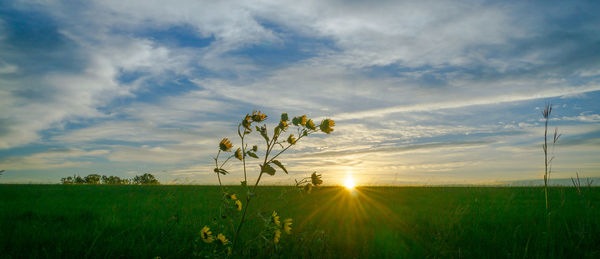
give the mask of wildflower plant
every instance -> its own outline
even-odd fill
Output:
[[[256,189],[265,175],[273,176],[279,171],[287,174],[288,171],[285,166],[279,159],[283,153],[299,143],[305,137],[320,132],[328,134],[334,131],[335,122],[330,119],[324,119],[318,125],[304,114],[290,119],[287,113],[281,114],[280,119],[270,132],[265,122],[269,116],[259,111],[255,111],[243,117],[237,128],[237,133],[241,143],[237,149],[227,137],[219,142],[217,154],[214,159],[215,167],[213,171],[217,176],[223,201],[220,211],[220,219],[215,218],[215,221],[225,221],[225,223],[215,223],[216,227],[213,232],[207,225],[202,229],[197,244],[207,246],[201,249],[213,257],[228,257],[238,245],[243,242],[240,238],[240,233],[246,221],[247,212],[252,200],[257,198]],[[283,236],[292,234],[293,219],[287,218],[281,220],[277,212],[273,211],[268,218],[260,215],[265,223],[263,229],[254,240],[247,241],[263,240],[261,247],[268,245],[276,249]],[[243,171],[243,179],[240,184],[245,192],[245,201],[241,200],[238,194],[228,192],[227,188],[223,186],[221,177],[231,174],[225,168],[228,163],[236,160],[241,163]],[[315,172],[311,176],[296,182],[297,187],[307,188],[322,184],[321,176]],[[248,159],[259,160],[258,174],[253,184],[249,184]],[[258,144],[250,145],[248,136],[254,133],[263,141],[264,148],[260,154]],[[230,153],[223,161],[222,154]]]
[[[310,193],[312,191],[313,187],[317,187],[321,185],[323,182],[321,178],[321,174],[317,174],[316,170],[315,172],[312,173],[310,177],[306,177],[299,180],[295,180],[296,182],[296,187],[302,188],[306,193]]]

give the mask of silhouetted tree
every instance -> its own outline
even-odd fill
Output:
[[[103,184],[113,184],[111,185],[118,184],[125,184],[125,183],[124,179],[122,179],[117,176],[108,176],[108,177],[103,175],[101,179]]]
[[[160,184],[156,178],[151,174],[147,173],[144,174],[140,176],[138,176],[136,175],[133,179],[133,184],[148,185],[156,185]]]
[[[61,178],[61,184],[73,184],[74,182],[74,178],[70,176],[69,176],[65,178]]]
[[[90,184],[99,184],[100,182],[101,176],[97,174],[90,174],[84,178],[85,183]]]
[[[73,183],[76,184],[84,184],[85,182],[85,180],[81,177],[78,175],[75,176],[74,174],[73,179]]]
[[[127,184],[150,185],[156,185],[160,184],[156,178],[152,174],[144,173],[146,174],[135,176],[133,179],[121,178],[117,176],[108,176],[96,174],[91,174],[83,178],[77,175],[70,176],[61,178],[61,184],[109,184],[113,185],[120,184]]]

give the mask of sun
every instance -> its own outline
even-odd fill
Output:
[[[344,187],[348,190],[353,190],[355,187],[355,183],[353,178],[351,177],[353,176],[347,176],[347,177],[344,183]]]

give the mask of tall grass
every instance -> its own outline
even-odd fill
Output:
[[[542,115],[545,121],[544,134],[544,142],[543,146],[544,158],[545,169],[544,176],[544,182],[545,202],[546,214],[550,213],[549,212],[549,207],[548,190],[549,180],[550,174],[552,170],[552,162],[554,158],[554,148],[561,134],[558,134],[558,128],[555,129],[552,141],[552,149],[550,157],[548,151],[548,125],[550,118],[552,110],[552,104],[548,103],[545,108],[542,112]]]

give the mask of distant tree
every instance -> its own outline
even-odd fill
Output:
[[[4,170],[0,170],[0,176],[2,176],[2,174],[6,171]]]
[[[146,174],[135,176],[133,179],[121,178],[117,176],[110,176],[95,174],[91,174],[82,178],[78,175],[61,178],[61,184],[108,184],[112,185],[125,184],[152,185],[160,184],[156,178],[152,174],[144,173]]]
[[[133,179],[133,184],[144,185],[156,185],[160,184],[156,178],[151,174],[147,173],[144,174],[140,176],[136,175]]]
[[[74,182],[74,181],[73,177],[69,176],[68,177],[62,178],[61,179],[61,184],[73,184]]]
[[[85,180],[81,177],[78,175],[74,175],[73,178],[73,183],[76,184],[84,184],[85,182]]]
[[[100,184],[101,176],[97,174],[90,174],[84,178],[85,183],[90,184]]]
[[[110,177],[109,178],[109,183],[112,184],[124,184],[122,179],[117,176],[112,176]]]
[[[105,184],[109,184],[113,185],[118,184],[125,184],[123,180],[125,179],[122,179],[117,176],[112,176],[106,177],[108,176],[102,176],[102,183]]]

